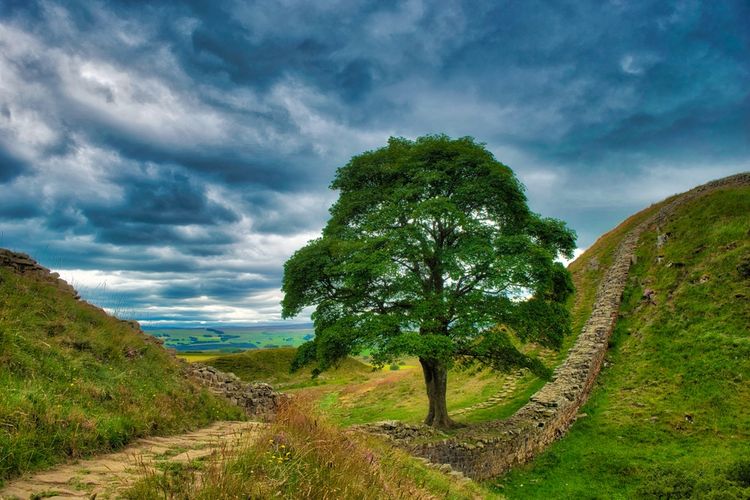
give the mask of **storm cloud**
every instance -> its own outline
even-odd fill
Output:
[[[327,189],[334,172],[354,154],[384,145],[390,135],[414,138],[431,132],[473,136],[518,173],[535,211],[566,220],[578,232],[580,248],[642,206],[710,179],[750,169],[750,4],[741,0],[713,3],[690,1],[369,2],[361,1],[281,2],[129,2],[29,0],[0,3],[0,245],[29,253],[76,283],[86,296],[118,313],[157,324],[273,322],[279,319],[280,282],[283,260],[320,231],[336,194]]]

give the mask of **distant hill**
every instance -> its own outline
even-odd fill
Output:
[[[372,368],[362,362],[350,357],[342,361],[339,366],[321,374],[318,379],[311,379],[311,368],[300,370],[294,373],[290,372],[292,362],[296,353],[296,348],[277,348],[271,349],[250,350],[240,353],[223,355],[204,361],[209,364],[225,372],[231,372],[247,382],[263,382],[268,383],[279,389],[286,389],[305,386],[322,384],[329,380],[344,377],[353,380],[359,375],[370,372]]]
[[[517,469],[501,480],[503,494],[511,498],[750,498],[750,285],[750,187],[746,181],[694,198],[661,224],[651,226],[640,238],[636,260],[630,273],[606,365],[588,402],[569,434],[529,465]],[[584,321],[601,275],[611,261],[612,251],[627,232],[657,210],[663,203],[642,211],[605,235],[570,266],[576,285],[576,323]]]
[[[118,320],[96,307],[80,300],[73,288],[25,255],[0,249],[0,482],[28,471],[43,468],[61,461],[121,447],[136,437],[180,432],[219,419],[240,418],[239,411],[182,378],[179,363],[153,338],[142,333],[137,323]]]

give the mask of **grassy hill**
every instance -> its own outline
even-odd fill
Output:
[[[606,365],[591,398],[568,435],[531,464],[517,469],[498,482],[495,488],[511,498],[750,498],[750,292],[750,187],[722,189],[683,206],[662,228],[653,228],[642,235]],[[636,215],[605,236],[571,266],[578,286],[577,300],[585,302],[592,295],[598,275],[625,231],[657,209],[658,205]],[[654,291],[653,300],[643,298],[647,290]]]
[[[233,373],[242,379],[251,382],[264,382],[272,385],[276,388],[283,390],[334,383],[341,383],[365,380],[373,368],[351,357],[343,360],[337,368],[325,372],[315,379],[311,379],[311,368],[303,369],[294,373],[290,372],[292,361],[296,353],[296,348],[288,347],[270,349],[250,350],[241,353],[216,356],[203,361],[220,370]]]
[[[0,268],[0,482],[28,471],[44,468],[63,460],[119,448],[135,438],[146,435],[176,433],[219,419],[240,419],[239,411],[196,387],[181,376],[178,364],[161,346],[129,324],[107,315],[101,310],[75,298],[52,284],[28,275],[18,275],[5,266]]]

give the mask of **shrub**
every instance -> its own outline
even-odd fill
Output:
[[[726,477],[731,481],[745,488],[750,488],[750,458],[746,459],[743,459],[736,462],[730,466]]]
[[[644,482],[636,489],[638,498],[659,499],[674,499],[691,498],[696,484],[695,477],[680,469],[672,469],[665,467],[658,467],[653,470],[644,478]]]

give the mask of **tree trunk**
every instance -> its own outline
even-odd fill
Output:
[[[429,401],[429,410],[424,423],[430,426],[443,429],[455,427],[456,423],[450,419],[447,410],[446,395],[448,370],[444,363],[433,360],[420,358],[420,363],[422,367],[425,381],[427,394]]]

